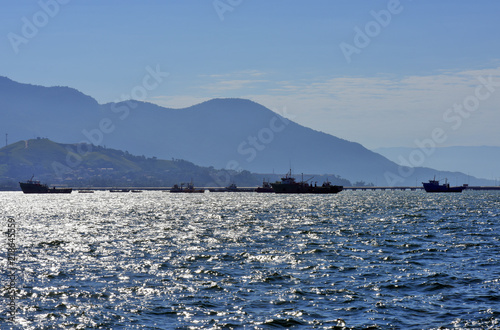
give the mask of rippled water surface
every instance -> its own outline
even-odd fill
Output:
[[[344,191],[336,195],[323,196],[244,193],[171,194],[162,192],[124,193],[97,192],[93,194],[49,195],[24,195],[18,192],[0,192],[2,233],[7,231],[7,216],[13,217],[17,226],[16,299],[17,315],[15,324],[7,322],[7,273],[3,270],[0,312],[0,328],[50,329],[57,328],[217,329],[222,328],[403,329],[494,329],[500,327],[500,192],[465,192],[461,194],[427,194],[419,191],[395,192]],[[6,234],[0,240],[2,270],[7,268]]]

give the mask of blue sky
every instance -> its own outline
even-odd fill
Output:
[[[370,147],[415,146],[431,139],[436,146],[467,145],[500,145],[500,43],[498,38],[500,2],[397,0],[384,1],[326,0],[301,1],[293,0],[213,0],[159,1],[45,0],[35,1],[3,1],[0,16],[0,74],[17,81],[48,86],[71,86],[103,103],[120,100],[131,95],[167,107],[185,107],[216,97],[238,97],[251,99],[304,125]],[[157,81],[146,78],[151,71],[160,72]]]

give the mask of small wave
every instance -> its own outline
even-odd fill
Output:
[[[454,285],[437,282],[428,282],[430,283],[425,283],[418,285],[418,287],[424,289],[424,291],[430,292],[443,290],[444,289],[450,289],[455,287]]]
[[[302,326],[308,324],[303,321],[291,318],[278,318],[274,319],[265,320],[264,325],[269,327],[284,328],[290,328],[298,326]]]

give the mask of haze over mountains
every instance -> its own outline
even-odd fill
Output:
[[[235,170],[246,170],[259,173],[286,173],[291,165],[294,173],[335,174],[354,182],[359,181],[371,182],[377,185],[414,185],[433,177],[448,178],[453,183],[467,183],[480,185],[491,184],[488,180],[477,180],[462,173],[441,172],[428,168],[404,168],[357,143],[352,142],[302,126],[252,101],[241,99],[215,99],[183,109],[168,109],[150,103],[130,101],[100,105],[92,98],[68,87],[44,87],[18,83],[0,76],[0,110],[2,117],[0,124],[0,133],[8,133],[9,140],[14,141],[42,137],[61,143],[72,143],[85,142],[127,151],[132,154],[163,159],[183,159],[201,166]]]
[[[500,178],[500,147],[488,146],[471,147],[469,146],[454,146],[452,147],[437,147],[429,151],[429,155],[425,158],[423,165],[439,170],[448,170],[466,173],[479,178],[483,178],[498,181]],[[399,147],[393,147],[391,148],[381,148],[372,150],[399,164],[400,158],[409,159],[411,154],[417,148]]]

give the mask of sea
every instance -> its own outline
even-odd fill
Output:
[[[333,195],[291,195],[227,192],[195,194],[175,194],[158,191],[145,191],[141,193],[114,193],[98,191],[92,194],[71,194],[25,195],[20,192],[0,192],[0,223],[2,230],[0,241],[1,282],[0,301],[0,329],[500,329],[500,191],[467,191],[455,194],[429,194],[422,191],[346,191]],[[13,253],[16,261],[8,262]]]

